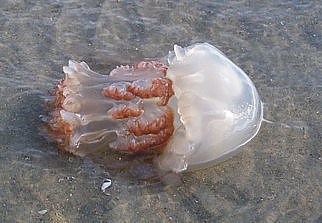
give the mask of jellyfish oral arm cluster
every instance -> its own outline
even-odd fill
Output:
[[[120,66],[111,71],[109,75],[101,75],[91,70],[85,62],[70,61],[68,66],[64,67],[65,78],[58,84],[55,94],[49,127],[52,136],[65,150],[79,156],[85,155],[111,149],[128,153],[155,153],[155,163],[161,170],[179,172],[186,170],[206,167],[221,159],[228,157],[244,144],[254,137],[259,130],[262,119],[262,105],[255,87],[247,75],[215,47],[207,43],[198,43],[185,48],[175,45],[174,51],[169,53],[167,65],[154,61],[143,61],[133,66]]]
[[[64,149],[76,155],[83,156],[109,148],[115,150],[133,153],[140,152],[147,152],[153,150],[160,150],[172,135],[174,130],[173,123],[173,112],[167,105],[169,99],[173,94],[172,85],[172,81],[165,77],[167,68],[161,64],[153,61],[147,62],[141,62],[132,67],[128,66],[121,66],[116,68],[108,75],[103,75],[92,72],[85,62],[78,63],[74,61],[70,61],[68,66],[64,67],[65,78],[57,87],[55,95],[54,110],[52,113],[52,119],[49,125],[52,133],[56,139]]]

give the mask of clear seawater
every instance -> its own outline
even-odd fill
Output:
[[[287,1],[250,0],[234,1],[184,1],[180,0],[154,1],[55,0],[51,1],[11,0],[1,0],[0,5],[0,222],[322,222],[322,117],[322,1],[291,0]],[[94,70],[106,74],[117,64],[130,64],[143,59],[159,58],[166,55],[175,43],[186,46],[198,42],[208,42],[216,46],[249,75],[255,84],[264,103],[264,118],[272,122],[264,122],[258,135],[238,154],[226,161],[207,169],[181,174],[182,185],[175,187],[166,186],[162,182],[142,180],[135,177],[136,168],[131,171],[116,171],[89,158],[81,158],[59,152],[54,144],[47,141],[40,133],[43,124],[40,118],[46,111],[43,99],[63,76],[62,67],[70,59],[86,61]],[[100,186],[107,177],[113,184],[103,193]]]

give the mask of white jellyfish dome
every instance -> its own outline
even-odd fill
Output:
[[[246,74],[220,51],[213,46],[207,43],[198,43],[185,48],[175,45],[174,51],[169,53],[168,58],[169,67],[167,73],[168,78],[173,81],[174,97],[171,98],[169,104],[176,111],[175,118],[175,128],[174,133],[164,152],[156,159],[159,169],[180,172],[189,169],[203,168],[229,157],[256,135],[259,130],[263,116],[262,104],[254,84]]]

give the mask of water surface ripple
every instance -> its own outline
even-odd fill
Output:
[[[1,0],[0,5],[0,204],[0,215],[3,222],[308,222],[322,222],[322,160],[321,156],[322,140],[321,98],[322,86],[322,45],[321,2],[317,0],[307,1],[294,0],[284,1],[213,1],[207,0],[195,1],[171,0],[167,1],[57,0],[49,1]],[[127,172],[111,170],[98,162],[59,153],[55,145],[46,141],[38,132],[42,125],[39,116],[45,113],[43,98],[62,76],[62,67],[69,59],[84,60],[96,71],[106,73],[117,64],[134,63],[143,58],[158,58],[166,55],[175,43],[186,46],[200,41],[206,41],[216,46],[249,75],[255,84],[264,103],[265,118],[274,123],[264,123],[258,135],[242,152],[230,159],[211,168],[183,174],[181,187],[168,187],[157,181],[151,182],[137,179]],[[100,191],[101,184],[107,177],[113,181],[106,194]]]

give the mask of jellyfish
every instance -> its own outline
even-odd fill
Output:
[[[172,171],[178,173],[183,171],[204,168],[231,157],[235,153],[258,133],[263,117],[262,104],[254,84],[244,72],[215,47],[207,43],[197,43],[187,47],[174,45],[174,50],[169,52],[166,64],[159,61],[142,61],[132,66],[126,65],[118,66],[107,75],[103,75],[92,71],[85,62],[69,61],[68,66],[62,67],[66,77],[56,86],[49,124],[50,134],[65,151],[79,156],[83,156],[109,150],[132,154],[153,154],[155,167],[163,171]]]

